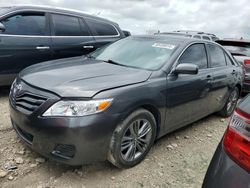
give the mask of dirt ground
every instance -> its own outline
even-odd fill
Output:
[[[212,115],[162,138],[156,142],[149,154],[143,162],[134,168],[123,170],[118,169],[107,162],[102,162],[75,168],[56,163],[43,158],[32,151],[18,139],[10,124],[8,108],[8,88],[1,88],[0,91],[0,188],[8,187],[29,188],[59,188],[68,187],[72,188],[105,187],[141,187],[192,188],[200,188],[209,163],[214,152],[225,130],[228,123],[228,119],[222,119],[216,115]]]

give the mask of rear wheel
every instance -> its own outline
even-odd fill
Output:
[[[237,102],[239,98],[239,91],[237,87],[235,87],[232,92],[231,92],[225,105],[222,110],[218,112],[220,116],[221,115],[223,117],[227,117],[231,116],[237,104]]]
[[[140,163],[145,157],[149,151],[153,144],[156,136],[156,122],[154,116],[148,111],[143,109],[139,109],[134,112],[127,117],[116,129],[113,134],[110,146],[110,152],[109,150],[108,160],[116,166],[120,168],[129,168],[134,166]]]

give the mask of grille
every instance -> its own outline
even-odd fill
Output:
[[[16,109],[24,113],[29,115],[39,108],[47,99],[46,97],[41,96],[29,93],[24,93],[21,95],[12,97],[12,102]]]

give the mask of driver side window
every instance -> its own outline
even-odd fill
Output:
[[[182,55],[179,60],[179,64],[184,63],[189,63],[197,65],[199,68],[200,69],[204,69],[208,67],[207,55],[206,52],[204,44],[193,44],[185,50],[185,51]]]
[[[43,13],[20,13],[7,18],[1,21],[4,26],[5,26],[5,30],[3,33],[3,34],[14,35],[31,35],[40,36],[45,35],[46,27],[46,23],[45,14]]]

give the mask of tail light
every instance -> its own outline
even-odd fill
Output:
[[[224,148],[227,154],[237,163],[243,168],[249,172],[250,172],[250,115],[244,112],[239,109],[236,109],[230,121],[230,123],[225,133],[223,142]]]
[[[246,65],[250,65],[250,60],[246,59],[245,61],[244,59],[244,64]]]

